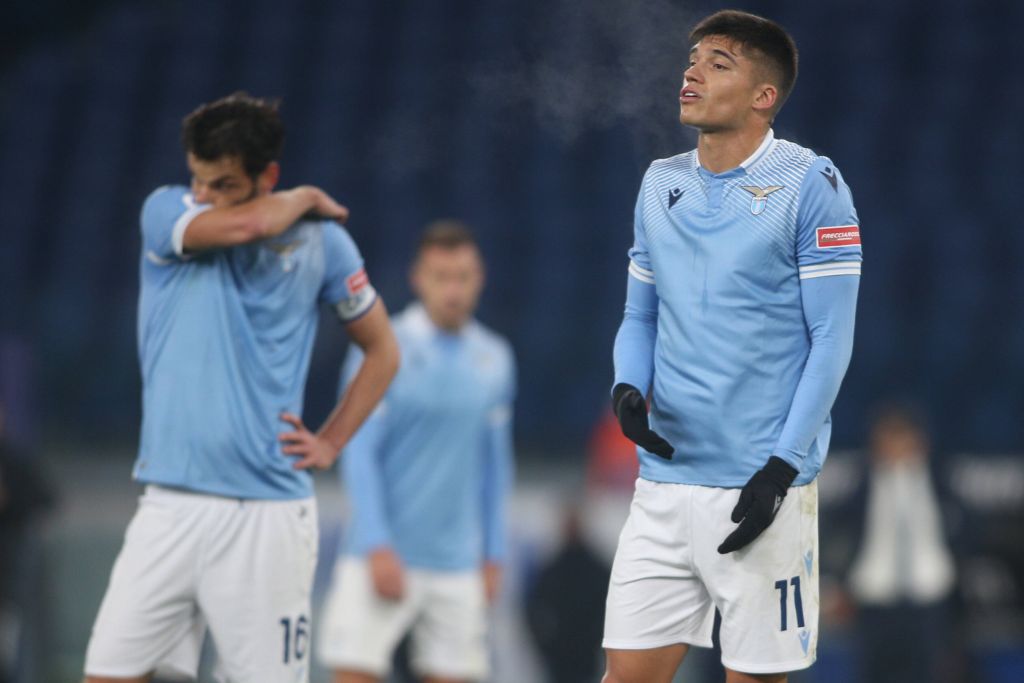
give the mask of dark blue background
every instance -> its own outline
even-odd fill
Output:
[[[696,138],[677,124],[677,96],[691,23],[720,5],[701,3],[511,0],[424,2],[235,0],[219,3],[183,0],[86,5],[53,0],[7,6],[0,76],[0,323],[2,388],[9,404],[31,400],[37,437],[131,442],[138,424],[139,388],[134,336],[138,252],[137,213],[145,194],[160,184],[188,181],[179,143],[179,119],[199,103],[238,90],[281,98],[288,131],[282,184],[318,183],[351,207],[350,229],[361,246],[375,284],[395,310],[407,300],[406,270],[420,227],[437,216],[458,216],[476,227],[491,269],[480,318],[511,338],[520,361],[519,438],[529,450],[577,451],[607,400],[612,340],[621,316],[634,193],[649,161],[691,148]],[[859,445],[870,405],[894,395],[917,397],[931,410],[939,449],[1011,450],[1024,444],[1024,240],[1018,221],[1022,176],[1022,2],[745,2],[741,7],[773,17],[791,29],[803,54],[797,88],[776,123],[776,134],[834,158],[852,188],[862,222],[865,258],[854,360],[834,412],[838,445]],[[328,410],[345,339],[340,328],[326,314],[311,373],[308,412],[315,419]]]

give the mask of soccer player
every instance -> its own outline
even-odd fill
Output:
[[[504,548],[504,502],[512,481],[511,419],[515,377],[513,353],[507,341],[472,318],[485,277],[480,254],[471,234],[460,223],[445,221],[432,224],[423,234],[410,278],[418,300],[392,320],[403,358],[401,369],[375,413],[369,418],[345,450],[342,472],[352,499],[352,515],[342,552],[339,556],[319,638],[320,661],[335,670],[334,683],[370,683],[386,677],[397,643],[412,630],[412,668],[429,683],[480,681],[487,676],[486,607],[498,591]],[[347,358],[342,383],[350,379],[361,354]]]
[[[307,186],[274,193],[284,130],[274,103],[239,94],[199,107],[183,121],[183,136],[192,187],[170,186],[153,191],[142,207],[141,286],[138,331],[143,387],[143,419],[135,479],[148,485],[128,530],[92,633],[85,664],[87,682],[147,681],[157,668],[195,677],[202,637],[207,626],[217,649],[219,667],[229,681],[303,681],[308,679],[310,593],[317,552],[317,516],[309,468],[326,468],[380,399],[397,368],[398,350],[384,306],[369,283],[356,245],[335,220],[345,220],[348,211],[319,189]],[[320,303],[332,305],[366,358],[339,404],[317,432],[308,431],[299,418]]]
[[[815,660],[818,616],[817,497],[815,479],[827,454],[831,428],[829,413],[850,359],[861,261],[858,221],[849,190],[832,160],[774,136],[770,126],[795,82],[798,55],[792,39],[777,23],[743,12],[721,11],[702,20],[690,35],[690,55],[679,97],[681,123],[698,129],[697,150],[652,163],[643,180],[636,206],[624,318],[615,342],[613,404],[624,433],[637,443],[641,466],[630,514],[620,537],[608,593],[604,642],[607,653],[606,683],[668,683],[691,646],[710,646],[715,609],[721,612],[721,650],[728,683],[787,681],[787,672],[809,667]]]

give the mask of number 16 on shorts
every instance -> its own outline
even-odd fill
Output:
[[[288,664],[293,661],[298,662],[302,660],[307,653],[309,640],[308,629],[308,619],[304,614],[300,614],[297,618],[283,617],[279,621],[283,634],[283,663]]]

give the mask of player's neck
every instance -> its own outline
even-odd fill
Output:
[[[756,151],[768,133],[769,127],[752,126],[747,128],[709,132],[701,132],[698,138],[697,150],[700,166],[712,173],[719,174],[736,168]]]

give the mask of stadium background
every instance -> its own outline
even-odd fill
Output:
[[[199,103],[239,89],[280,99],[288,132],[281,185],[320,184],[353,210],[349,228],[363,251],[372,279],[395,311],[407,301],[406,269],[420,227],[437,216],[461,217],[477,230],[490,270],[480,318],[512,339],[520,365],[517,435],[523,496],[535,496],[557,515],[559,497],[581,485],[590,435],[607,404],[611,344],[621,313],[633,201],[649,160],[688,149],[695,137],[676,124],[676,94],[693,19],[732,3],[539,0],[400,2],[369,0],[163,0],[159,2],[12,0],[0,13],[0,396],[6,411],[6,436],[47,471],[60,501],[38,531],[32,562],[31,619],[52,635],[21,644],[34,680],[71,680],[136,488],[127,481],[140,411],[135,342],[139,205],[154,186],[188,181],[179,142],[179,119]],[[1017,71],[1023,60],[1024,5],[1010,1],[835,2],[736,2],[789,27],[803,54],[797,88],[775,126],[776,134],[834,158],[853,190],[863,229],[866,257],[853,362],[834,412],[836,450],[861,449],[870,408],[883,398],[912,397],[928,410],[938,459],[970,522],[1001,531],[988,541],[1002,567],[975,577],[982,603],[965,617],[972,667],[982,681],[1021,680],[1021,563],[999,549],[1023,545],[1024,451],[1024,234],[1017,223],[1024,100]],[[329,410],[345,342],[339,326],[325,314],[308,383],[307,419],[315,423]],[[540,539],[529,553],[543,552],[558,524],[529,513],[520,499],[522,538]],[[328,501],[337,496],[329,474],[319,479]],[[499,659],[525,667],[509,650]]]

